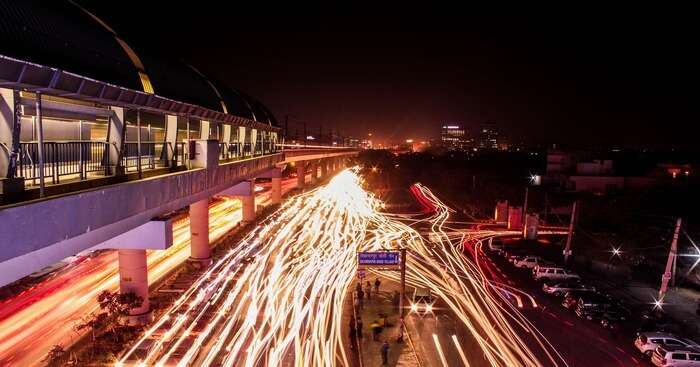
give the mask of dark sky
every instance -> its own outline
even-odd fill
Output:
[[[386,139],[425,138],[437,136],[440,125],[446,122],[463,124],[476,129],[481,122],[495,121],[512,139],[530,142],[556,142],[572,145],[611,144],[634,145],[693,146],[699,132],[698,89],[697,24],[688,13],[610,14],[563,11],[559,16],[496,16],[460,15],[457,11],[426,9],[398,14],[397,8],[323,13],[278,8],[268,3],[268,9],[232,9],[192,2],[185,8],[176,3],[133,11],[130,4],[116,9],[111,1],[106,9],[87,5],[107,21],[126,39],[159,53],[183,59],[204,71],[262,100],[282,120],[289,114],[291,126],[305,121],[311,126],[325,125],[358,136],[369,132]]]

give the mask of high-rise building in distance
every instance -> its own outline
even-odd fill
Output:
[[[459,125],[453,124],[446,124],[442,126],[441,133],[441,141],[442,145],[449,149],[462,150],[469,149],[470,145],[470,140],[468,136],[468,131],[463,127]]]

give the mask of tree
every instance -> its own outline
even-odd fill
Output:
[[[48,352],[46,356],[42,361],[46,363],[50,367],[56,366],[56,367],[65,365],[68,360],[68,354],[66,350],[59,344],[53,346],[51,350]]]
[[[96,313],[92,313],[79,324],[76,326],[76,330],[90,329],[93,343],[95,342],[98,334],[109,332],[113,335],[118,335],[113,331],[125,325],[121,322],[129,315],[131,310],[141,306],[143,299],[132,292],[122,294],[105,290],[98,295],[97,300],[102,312]]]

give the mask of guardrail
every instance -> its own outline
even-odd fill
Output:
[[[136,172],[140,166],[141,170],[150,170],[165,167],[185,166],[190,158],[188,145],[186,141],[176,143],[149,141],[136,142],[132,141],[124,142],[119,162],[113,159],[118,149],[115,144],[102,141],[68,140],[64,141],[47,141],[43,142],[44,160],[43,176],[47,184],[57,184],[71,181],[110,176],[115,174],[117,166],[123,167],[126,172]],[[219,143],[219,160],[226,161],[264,156],[287,150],[319,149],[336,150],[346,149],[351,147],[295,144],[278,144],[270,140],[252,142]],[[37,141],[20,142],[16,176],[24,179],[29,186],[39,185],[42,176],[39,166],[39,146]],[[0,154],[10,154],[8,146],[1,144]]]
[[[281,150],[304,149],[338,149],[359,148],[357,147],[346,146],[330,145],[318,145],[298,144],[276,144]]]
[[[267,142],[258,142],[254,145],[251,143],[239,143],[237,142],[231,143],[219,142],[219,160],[230,160],[249,157],[260,156],[277,152],[277,145],[269,141]]]
[[[111,169],[108,161],[110,145],[105,142],[83,141],[62,141],[60,142],[44,142],[44,177],[51,180],[53,184],[59,183],[62,176],[75,175],[84,180],[89,172],[102,172],[106,175]],[[20,158],[18,162],[18,175],[26,180],[36,181],[40,178],[38,142],[20,142]]]

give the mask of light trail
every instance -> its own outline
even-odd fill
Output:
[[[424,186],[417,184],[412,187],[412,191],[425,208],[432,208],[432,215],[413,225],[430,225],[429,237],[431,240],[427,246],[421,241],[409,242],[411,254],[407,268],[407,283],[417,287],[427,288],[443,300],[464,325],[479,345],[484,354],[484,358],[493,366],[541,366],[542,362],[529,346],[535,344],[551,365],[567,365],[564,360],[549,343],[510,302],[498,302],[506,297],[500,292],[493,292],[493,285],[481,268],[478,259],[472,261],[463,254],[464,236],[459,236],[459,241],[455,244],[456,234],[447,234],[444,224],[452,211]],[[508,235],[508,231],[476,231],[469,234],[469,238],[479,244],[484,239],[498,235]],[[394,273],[381,272],[386,277],[398,278]],[[520,335],[524,334],[530,339],[528,344]]]
[[[117,291],[119,286],[117,251],[107,251],[94,257],[82,257],[79,262],[68,266],[43,280],[31,288],[13,297],[0,301],[0,365],[14,365],[18,366],[39,365],[52,346],[58,344],[65,346],[69,345],[81,335],[74,330],[74,326],[85,316],[98,309],[95,297],[104,290]],[[148,251],[149,282],[154,284],[190,257],[189,240],[189,218],[184,218],[173,223],[173,246],[166,251]],[[209,205],[209,220],[210,240],[218,239],[237,225],[241,220],[240,201],[232,198],[222,198]],[[283,180],[282,192],[287,192],[295,187],[296,179]],[[256,204],[266,205],[269,201],[269,191],[258,194]]]
[[[471,260],[462,254],[462,235],[458,245],[453,245],[441,226],[449,216],[449,209],[424,188],[420,188],[426,204],[435,214],[417,224],[429,225],[436,236],[433,242],[425,243],[418,232],[400,221],[401,217],[381,213],[382,203],[362,189],[360,179],[353,170],[344,170],[325,186],[291,199],[267,220],[258,226],[196,282],[155,325],[121,357],[117,365],[143,365],[252,366],[265,365],[324,366],[349,365],[348,355],[342,342],[342,308],[344,299],[355,277],[357,252],[403,247],[409,250],[407,281],[410,285],[428,288],[448,305],[478,344],[484,357],[492,366],[542,366],[541,362],[519,334],[524,332],[531,343],[540,347],[552,365],[567,365],[552,350],[548,343],[508,301],[502,305],[500,292],[493,292],[491,283]],[[201,298],[206,291],[224,295],[216,301]],[[239,275],[233,282],[226,282],[229,273],[240,266]],[[397,278],[396,273],[382,272],[383,276]],[[241,260],[252,256],[253,260],[245,265]]]

